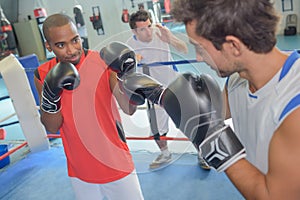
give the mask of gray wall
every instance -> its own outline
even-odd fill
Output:
[[[289,14],[296,14],[298,17],[297,28],[297,32],[300,33],[300,1],[298,0],[273,0],[274,3],[275,1],[275,6],[277,10],[278,10],[281,15],[281,21],[278,32],[279,34],[283,34],[284,29],[286,25],[286,16]],[[283,11],[282,1],[284,1],[285,9],[289,8],[291,4],[289,3],[292,2],[293,4],[293,10],[291,11]]]
[[[9,20],[12,24],[12,22],[16,22],[18,19],[18,2],[20,1],[16,0],[0,0],[0,4],[3,10],[5,15]]]
[[[70,0],[45,0],[38,3],[34,0],[21,0],[20,5],[19,18],[20,21],[27,20],[27,16],[31,15],[33,19],[33,12],[34,8],[38,7],[42,7],[46,9],[48,15],[60,12],[64,13],[70,16],[74,16],[73,13],[73,8],[76,4],[80,4],[83,8],[85,21],[88,33],[89,44],[90,48],[98,50],[106,43],[110,40],[118,40],[125,41],[131,34],[128,23],[122,23],[121,18],[123,8],[127,8],[131,12],[137,10],[137,2],[142,2],[135,0],[135,7],[132,9],[130,0],[123,0],[127,3],[124,6],[122,0],[114,0],[110,1],[104,0],[76,0],[78,1]],[[96,31],[93,28],[92,24],[88,18],[93,15],[92,7],[99,5],[105,33],[105,35],[98,35]]]

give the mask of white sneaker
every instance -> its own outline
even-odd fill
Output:
[[[153,169],[156,168],[160,167],[165,164],[169,163],[172,159],[172,155],[170,154],[167,156],[166,156],[162,154],[160,154],[149,166],[149,168]]]

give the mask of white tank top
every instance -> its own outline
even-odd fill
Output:
[[[142,64],[150,64],[156,62],[167,62],[172,61],[172,58],[170,49],[168,44],[160,40],[156,34],[157,30],[157,28],[153,28],[153,38],[151,42],[142,42],[137,39],[135,35],[128,39],[128,41],[126,42],[129,46],[133,48],[136,54],[140,54],[143,58],[140,62]],[[165,86],[167,86],[170,82],[176,78],[177,74],[173,69],[173,65],[159,65],[161,66],[156,66],[150,67],[149,71],[150,73],[149,75],[157,80]],[[137,71],[143,74],[142,67],[138,67]]]
[[[248,160],[264,173],[268,172],[268,153],[270,141],[275,131],[283,121],[292,111],[300,106],[300,52],[294,51],[288,58],[281,70],[262,88],[252,94],[249,89],[248,81],[239,77],[237,73],[230,76],[226,84],[228,91],[228,97],[231,114],[235,131],[240,138],[246,149]]]

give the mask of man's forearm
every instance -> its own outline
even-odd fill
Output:
[[[62,118],[61,112],[58,112],[54,114],[45,112],[41,110],[41,121],[43,125],[44,125],[46,130],[51,133],[55,133],[59,130],[61,126],[63,121],[63,116]]]
[[[270,192],[267,186],[266,179],[265,175],[261,173],[258,169],[251,164],[245,159],[241,159],[228,168],[225,172],[230,180],[247,200],[255,199],[258,200],[262,199],[265,200],[272,199],[271,193]]]

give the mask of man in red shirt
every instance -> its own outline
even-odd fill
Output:
[[[129,104],[128,99],[120,90],[117,79],[116,73],[110,70],[100,57],[99,52],[83,49],[82,45],[82,41],[71,18],[62,14],[55,14],[50,16],[44,21],[43,30],[46,40],[45,46],[50,52],[53,51],[56,57],[43,64],[36,69],[34,79],[41,101],[41,120],[48,132],[55,133],[60,130],[67,160],[68,173],[77,199],[101,199],[105,198],[112,199],[143,199],[142,193],[131,155],[127,146],[117,105],[126,113],[131,115],[135,112],[136,106]],[[132,61],[135,62],[134,54],[132,54],[130,50],[124,49],[128,51],[128,56],[132,56]]]

